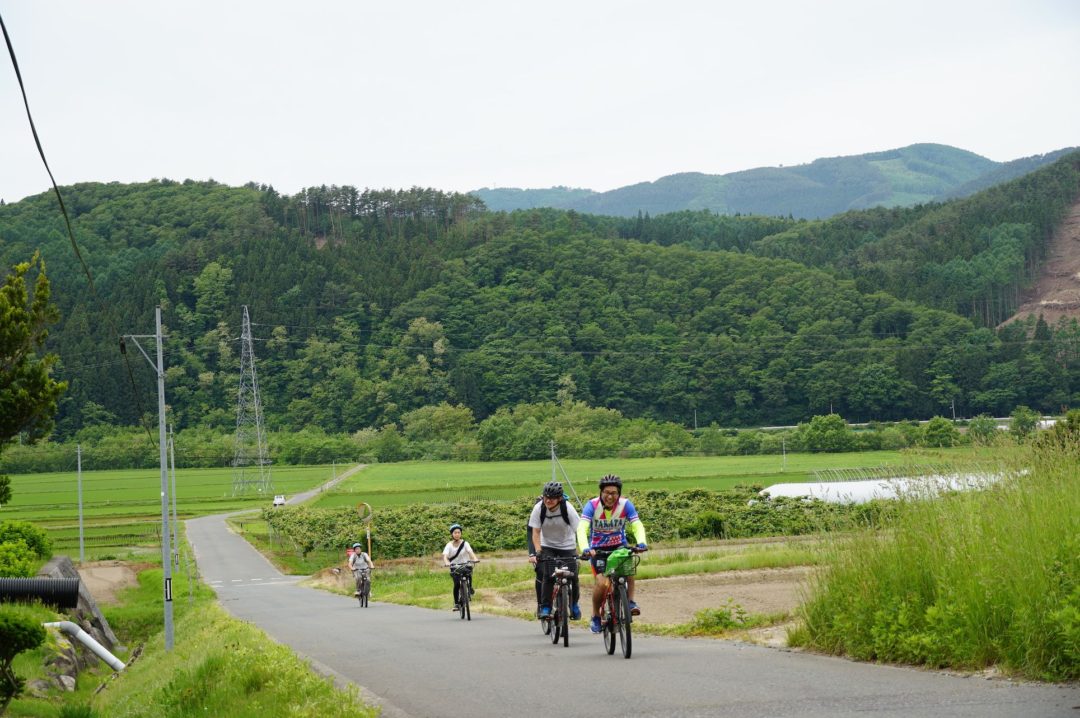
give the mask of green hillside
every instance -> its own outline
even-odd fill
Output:
[[[1017,327],[998,333],[983,327],[985,317],[933,293],[917,272],[934,266],[997,292],[1021,281],[987,258],[1011,258],[1018,249],[1036,268],[1048,233],[1078,190],[1077,154],[1020,180],[955,203],[848,213],[827,222],[721,216],[705,211],[623,219],[547,209],[492,214],[473,197],[428,190],[362,191],[349,187],[313,187],[290,197],[258,185],[233,188],[210,182],[75,185],[64,189],[78,241],[98,291],[91,295],[50,194],[0,207],[0,258],[7,267],[41,250],[61,315],[47,346],[61,358],[56,372],[71,385],[60,406],[58,436],[98,423],[130,425],[153,411],[154,377],[139,355],[119,356],[117,335],[152,333],[154,305],[161,304],[166,328],[167,399],[177,428],[234,426],[242,305],[251,311],[265,415],[272,429],[348,432],[400,422],[408,413],[445,403],[465,407],[476,420],[527,405],[572,399],[645,419],[737,425],[792,424],[832,410],[853,421],[926,417],[947,412],[1007,414],[1019,403],[1047,412],[1077,401],[1080,383],[1077,327]]]
[[[1022,291],[1035,279],[1052,234],[1072,205],[1080,199],[1080,152],[1074,152],[1045,167],[961,200],[903,210],[875,210],[849,213],[821,221],[802,223],[754,242],[749,251],[760,256],[792,259],[807,265],[826,268],[839,277],[853,278],[865,291],[881,290],[928,305],[963,314],[982,324],[994,326],[1013,315],[1019,305]]]
[[[970,152],[939,144],[916,144],[907,147],[861,155],[820,159],[808,164],[789,167],[765,167],[719,175],[682,173],[601,193],[563,188],[478,190],[471,193],[482,199],[490,209],[506,211],[544,206],[614,216],[653,215],[688,210],[704,209],[723,214],[754,214],[812,219],[820,219],[852,210],[874,207],[903,207],[971,195],[994,184],[1008,181],[1059,159],[1069,151],[1065,150],[999,164]]]

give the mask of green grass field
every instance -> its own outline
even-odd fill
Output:
[[[593,496],[597,479],[608,473],[617,473],[632,490],[652,489],[679,490],[694,488],[721,490],[740,484],[770,484],[815,480],[814,471],[876,467],[902,467],[953,460],[970,454],[970,450],[952,450],[931,455],[892,451],[834,454],[799,454],[755,456],[683,457],[637,459],[565,460],[560,463],[564,472],[556,469],[555,480],[571,483],[582,501]],[[333,507],[366,502],[374,507],[481,499],[511,499],[537,494],[544,483],[552,479],[552,464],[550,460],[520,462],[448,463],[408,462],[368,466],[316,500],[313,505],[319,507]]]
[[[160,546],[161,503],[160,492],[161,474],[154,469],[82,472],[84,547],[88,559],[133,553],[147,553]],[[314,488],[333,478],[335,469],[340,473],[347,467],[316,466],[274,467],[272,474],[273,490],[270,495],[254,493],[232,496],[233,469],[177,469],[176,474],[176,508],[179,519],[209,514],[259,508],[268,505],[274,493],[292,494]],[[53,540],[55,553],[78,554],[78,475],[73,472],[11,475],[13,500],[0,510],[0,520],[30,521],[45,529]]]
[[[693,488],[720,490],[739,484],[769,484],[815,480],[815,471],[880,467],[908,467],[972,459],[971,449],[932,452],[867,452],[863,453],[591,460],[564,460],[554,477],[573,486],[583,501],[594,494],[596,479],[606,473],[618,473],[632,490],[655,489],[678,490]],[[521,462],[410,462],[370,465],[311,502],[316,507],[352,506],[362,501],[376,507],[482,499],[512,499],[536,494],[543,484],[552,479],[552,463],[548,460]],[[84,547],[88,559],[137,555],[149,558],[160,544],[160,475],[155,469],[83,472]],[[48,530],[57,553],[78,553],[77,475],[73,472],[12,476],[13,501],[0,510],[0,520],[29,520]],[[177,511],[180,518],[266,507],[271,496],[255,494],[232,496],[232,469],[181,469],[176,472]],[[272,493],[291,495],[321,485],[349,468],[345,466],[274,467]]]

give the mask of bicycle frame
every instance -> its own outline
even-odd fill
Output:
[[[545,564],[545,572],[547,564],[552,566],[550,577],[554,580],[551,598],[552,613],[549,617],[540,619],[545,622],[545,634],[550,633],[552,637],[552,643],[557,644],[561,637],[564,647],[569,646],[569,632],[570,608],[572,597],[572,581],[577,572],[570,565],[576,566],[579,556],[558,556],[542,559]]]
[[[461,619],[471,621],[471,580],[473,567],[476,563],[472,561],[465,561],[467,562],[456,564],[451,566],[450,571],[452,576],[457,576],[459,585],[458,607]]]
[[[640,551],[631,548],[633,568],[625,574],[612,574],[604,573],[605,585],[601,606],[601,630],[606,652],[610,655],[614,653],[616,645],[616,636],[621,647],[624,658],[630,659],[632,651],[632,632],[631,628],[632,618],[629,602],[629,577],[635,571]]]
[[[361,607],[367,607],[371,583],[370,579],[371,569],[368,568],[364,569],[359,569],[354,571],[354,576],[358,598]]]

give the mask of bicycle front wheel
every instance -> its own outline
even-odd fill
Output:
[[[569,643],[569,604],[570,586],[563,586],[559,593],[558,602],[557,601],[558,611],[557,620],[562,632],[562,638],[564,647],[568,647]]]
[[[616,619],[616,624],[618,628],[619,640],[624,658],[629,659],[631,656],[632,647],[631,624],[631,617],[626,585],[621,583],[617,586]]]
[[[604,645],[607,654],[611,655],[614,653],[616,645],[616,635],[614,623],[614,613],[612,609],[612,601],[613,597],[610,592],[603,603],[601,614],[601,622]]]
[[[460,588],[461,616],[463,620],[471,620],[470,600],[471,588],[471,580],[466,577],[462,579]]]
[[[553,644],[557,644],[562,636],[562,625],[559,611],[561,596],[561,590],[557,583],[553,589],[552,599],[551,603],[554,610],[546,621],[549,625],[550,629],[550,636]]]
[[[360,603],[362,607],[367,607],[369,602],[370,588],[370,579],[363,579],[360,591]]]

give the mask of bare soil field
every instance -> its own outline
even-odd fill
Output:
[[[760,569],[733,571],[712,574],[680,576],[637,581],[635,599],[642,608],[641,617],[634,620],[647,624],[680,624],[692,621],[696,612],[708,608],[724,608],[736,604],[748,613],[759,614],[792,613],[798,605],[800,585],[811,569],[807,566],[777,569]],[[534,592],[526,591],[503,596],[504,601],[516,610],[532,611],[535,607]],[[586,610],[592,578],[582,576],[582,610]]]
[[[119,590],[137,584],[137,571],[142,567],[114,560],[87,562],[77,566],[81,580],[87,587],[97,604],[112,604],[117,602],[116,595]]]
[[[1035,286],[1025,294],[1024,301],[1014,317],[1007,321],[1013,321],[1029,315],[1042,315],[1051,326],[1064,317],[1080,317],[1080,203],[1076,203],[1070,210],[1066,218],[1052,238],[1048,253]]]

